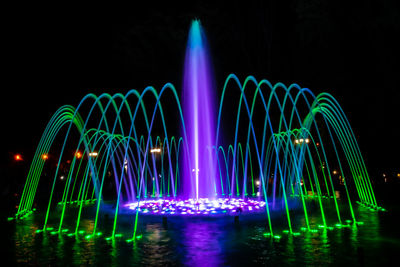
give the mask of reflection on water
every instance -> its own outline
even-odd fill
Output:
[[[140,228],[143,238],[135,243],[124,242],[129,236],[131,224],[118,230],[124,234],[124,238],[106,242],[104,237],[86,239],[83,235],[78,238],[70,237],[65,234],[61,235],[44,234],[35,232],[40,224],[40,214],[34,215],[25,221],[8,223],[4,226],[6,251],[10,264],[53,265],[75,264],[73,265],[90,264],[112,266],[112,265],[199,266],[237,266],[271,264],[302,264],[311,265],[388,264],[400,248],[398,227],[395,223],[395,212],[387,213],[368,212],[359,209],[357,217],[364,225],[332,230],[320,230],[316,233],[302,232],[300,236],[283,235],[280,240],[263,237],[266,227],[266,220],[252,221],[241,218],[239,223],[234,223],[232,218],[218,219],[196,219],[192,218],[169,220],[166,225],[161,222],[140,222]],[[88,231],[93,229],[93,220],[82,220],[82,228]],[[320,218],[310,216],[310,222],[313,226],[319,223]]]

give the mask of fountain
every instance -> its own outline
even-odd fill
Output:
[[[95,221],[86,238],[103,235],[102,215],[111,210],[113,225],[109,240],[120,236],[118,223],[121,216],[127,216],[135,222],[129,242],[141,238],[136,232],[140,216],[232,217],[241,214],[248,216],[260,213],[268,223],[265,235],[276,238],[273,215],[284,218],[288,233],[296,235],[299,230],[314,231],[318,228],[344,227],[358,223],[353,207],[355,202],[372,211],[385,210],[378,206],[365,164],[350,124],[336,99],[328,93],[314,95],[312,91],[293,83],[288,87],[281,83],[273,85],[267,80],[258,81],[250,75],[242,82],[233,73],[226,78],[218,104],[215,100],[215,89],[205,36],[199,21],[194,20],[190,28],[184,69],[182,103],[174,86],[168,82],[158,91],[150,86],[141,91],[131,90],[125,94],[86,95],[76,107],[68,105],[59,108],[49,122],[42,136],[31,164],[15,218],[19,220],[27,217],[33,212],[39,184],[47,183],[50,188],[42,229],[36,231],[76,236],[82,233],[81,220],[86,216]],[[181,136],[170,136],[162,101],[167,94],[173,98],[181,128]],[[42,174],[56,138],[63,138],[61,152],[57,159],[52,181],[44,180]],[[230,110],[226,117],[226,93],[235,92],[238,97],[236,113]],[[226,121],[235,123],[229,144],[221,134]],[[326,206],[335,206],[334,222],[327,220]],[[309,213],[319,213],[319,222],[309,222]],[[74,224],[65,228],[66,215],[75,217]],[[292,219],[297,216],[304,218],[302,225],[295,225]],[[162,135],[153,136],[155,124],[162,129]],[[150,109],[145,97],[152,97],[156,103]]]
[[[190,160],[183,160],[183,169],[185,177],[191,177],[190,182],[185,188],[185,193],[197,200],[201,197],[206,198],[215,197],[216,193],[214,189],[215,185],[216,169],[216,164],[213,158],[213,150],[215,139],[215,126],[213,93],[214,95],[213,80],[210,64],[208,57],[206,40],[199,21],[193,21],[189,34],[185,63],[183,89],[183,96],[184,114],[188,146],[189,150],[183,155]]]

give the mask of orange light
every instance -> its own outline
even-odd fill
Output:
[[[22,161],[23,159],[21,155],[20,154],[16,154],[14,157],[15,160],[18,161]]]
[[[50,157],[46,154],[43,154],[42,157],[43,160],[46,160]]]
[[[81,151],[80,153],[79,151],[75,153],[75,157],[78,159],[80,159],[82,156]]]

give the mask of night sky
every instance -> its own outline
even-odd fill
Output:
[[[361,1],[244,1],[242,5],[230,0],[228,4],[217,1],[206,3],[195,2],[192,6],[155,5],[132,8],[116,17],[105,14],[93,15],[94,11],[78,14],[71,10],[64,10],[50,13],[45,9],[10,10],[11,18],[3,32],[3,77],[1,114],[3,143],[2,156],[2,169],[10,165],[12,153],[21,152],[29,162],[44,129],[51,116],[61,105],[68,104],[76,106],[84,95],[91,92],[95,94],[125,92],[132,88],[143,90],[148,84],[160,89],[166,82],[172,82],[177,88],[181,87],[185,46],[191,19],[200,19],[208,37],[218,88],[222,88],[223,82],[229,73],[236,73],[242,81],[248,75],[253,75],[258,79],[266,78],[273,83],[282,82],[288,85],[294,82],[317,93],[325,91],[336,97],[347,115],[357,137],[368,167],[371,172],[400,167],[400,114],[399,43],[396,39],[400,36],[399,1]]]

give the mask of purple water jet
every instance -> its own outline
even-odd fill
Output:
[[[215,184],[216,166],[213,154],[213,148],[215,140],[214,86],[206,39],[199,20],[194,20],[191,24],[185,58],[183,89],[183,107],[185,124],[187,135],[187,142],[189,151],[185,151],[183,161],[183,177],[184,189],[183,193],[185,197],[194,198],[215,198],[216,194]]]

